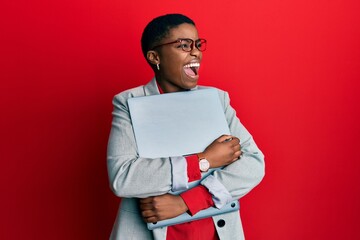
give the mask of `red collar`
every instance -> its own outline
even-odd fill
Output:
[[[158,88],[160,94],[163,94],[164,93],[162,89],[156,80],[156,84]]]

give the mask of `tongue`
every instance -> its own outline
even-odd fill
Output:
[[[186,74],[186,75],[194,77],[192,76],[196,76],[196,70],[191,68],[184,68],[184,70]]]

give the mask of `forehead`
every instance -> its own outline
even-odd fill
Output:
[[[173,28],[170,30],[168,36],[165,38],[171,40],[175,40],[179,38],[189,38],[195,40],[199,38],[197,30],[195,26],[191,24],[186,23],[182,24],[177,26],[178,27]]]

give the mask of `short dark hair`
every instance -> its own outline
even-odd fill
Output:
[[[191,24],[195,26],[195,23],[191,19],[184,15],[180,14],[167,14],[155,18],[147,24],[144,30],[142,35],[141,42],[142,51],[145,57],[147,53],[151,48],[157,44],[165,37],[166,37],[170,30],[175,27],[184,23]]]

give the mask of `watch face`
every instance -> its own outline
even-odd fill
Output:
[[[210,165],[207,159],[201,159],[199,162],[199,166],[201,171],[205,172],[208,171],[208,170],[210,166]]]

